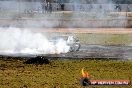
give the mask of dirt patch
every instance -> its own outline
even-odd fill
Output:
[[[35,32],[53,32],[66,33],[72,33],[70,32],[75,33],[105,33],[108,34],[106,33],[113,34],[128,34],[132,33],[132,28],[53,28],[55,29],[49,28],[46,28],[42,29],[32,30]]]

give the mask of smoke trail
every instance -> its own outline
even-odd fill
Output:
[[[70,1],[73,5],[73,11],[75,11],[72,16],[71,19],[80,18],[81,20],[71,23],[70,27],[78,26],[78,25],[82,27],[97,27],[95,28],[102,27],[124,27],[122,28],[126,27],[127,21],[126,13],[124,12],[125,13],[120,12],[121,8],[121,5],[116,4],[111,0],[108,1],[103,3],[103,1],[101,0],[91,0],[88,5],[81,2],[83,1],[79,0],[70,0]]]
[[[65,53],[69,52],[69,48],[70,48],[66,43],[66,41],[62,39],[55,40],[53,40],[57,42],[55,44],[53,41],[49,41],[47,38],[47,37],[40,33],[34,33],[30,31],[27,29],[11,28],[6,29],[0,28],[0,41],[1,39],[0,44],[0,53],[3,54],[15,54],[19,53],[32,54],[56,54]]]

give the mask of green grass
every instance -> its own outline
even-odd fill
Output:
[[[78,33],[80,34],[76,34],[76,35],[79,39],[81,43],[90,44],[99,44],[108,45],[113,44],[111,45],[121,44],[128,45],[132,45],[132,35],[130,34],[90,34],[86,33],[84,34]]]
[[[119,45],[119,44],[131,46],[132,44],[132,34],[105,34],[99,33],[101,34],[91,33],[78,33],[76,34],[72,34],[74,35],[78,38],[82,45],[83,44],[94,44],[109,45]],[[46,37],[47,35],[48,37],[51,36],[56,35],[54,36],[61,35],[71,35],[71,33],[47,33]]]
[[[50,64],[37,65],[33,64],[29,65],[27,64],[23,64],[23,60],[7,60],[0,59],[0,88],[42,88],[81,88],[80,84],[79,84],[81,76],[81,70],[84,66],[86,72],[87,70],[91,76],[91,79],[110,79],[108,80],[114,79],[131,80],[132,82],[132,61],[112,61],[94,60],[52,60],[50,63]],[[125,87],[119,86],[114,86],[110,87],[106,86],[102,88],[131,88],[132,86],[123,86]],[[99,88],[101,87],[96,87]]]

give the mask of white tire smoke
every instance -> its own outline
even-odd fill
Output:
[[[70,46],[67,45],[65,40],[61,39],[56,41],[58,42],[56,43],[50,42],[46,37],[44,34],[40,33],[34,33],[30,31],[27,29],[11,28],[6,29],[2,28],[0,28],[1,32],[0,33],[0,53],[3,54],[15,54],[19,53],[30,54],[56,54],[65,53],[69,52]]]

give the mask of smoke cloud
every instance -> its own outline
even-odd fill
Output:
[[[55,40],[53,40],[57,42],[55,44],[53,41],[49,41],[47,37],[43,34],[39,33],[34,33],[30,31],[27,29],[22,29],[24,30],[17,28],[10,28],[6,29],[0,28],[1,32],[0,33],[0,53],[7,54],[15,54],[19,53],[26,54],[54,54],[66,53],[68,52],[70,48],[66,43],[66,41],[62,39]]]
[[[69,24],[72,24],[68,26],[73,27],[84,27],[97,28],[101,27],[99,28],[106,27],[119,27],[123,28],[127,26],[127,17],[125,12],[120,12],[122,9],[122,5],[116,4],[111,0],[107,1],[109,2],[104,2],[104,4],[102,0],[91,0],[90,3],[91,4],[85,4],[81,2],[83,1],[79,0],[70,0],[70,1],[73,5],[73,11],[74,11],[72,16],[71,19],[75,19],[77,18],[81,19],[72,23]],[[124,5],[123,9],[128,7]],[[99,3],[100,4],[95,4],[95,3]]]
[[[111,1],[110,1],[105,4],[95,4],[91,0],[91,4],[86,4],[82,3],[81,4],[82,0],[70,0],[70,4],[69,5],[71,5],[72,11],[67,13],[58,11],[51,13],[42,13],[42,7],[41,2],[32,2],[4,1],[0,1],[0,6],[1,4],[0,11],[0,18],[2,18],[1,24],[0,25],[1,27],[5,26],[11,28],[0,28],[0,42],[1,40],[0,47],[0,53],[19,53],[38,54],[53,54],[58,53],[56,54],[62,53],[66,53],[68,52],[70,47],[66,44],[66,41],[62,39],[58,40],[56,44],[55,43],[50,41],[44,34],[40,33],[34,33],[27,28],[44,28],[51,27],[49,28],[62,27],[66,27],[70,29],[70,28],[75,27],[125,27],[127,19],[126,15],[118,13],[116,13],[115,4]],[[68,9],[68,5],[69,4],[65,4],[65,9]],[[99,2],[103,0],[97,0],[96,2],[101,3]],[[22,28],[24,29],[19,29]]]
[[[0,1],[0,18],[5,19],[5,20],[1,22],[0,26],[4,26],[21,27],[30,27],[28,28],[35,27],[42,27],[40,28],[47,27],[53,28],[56,27],[69,27],[67,28],[74,27],[87,27],[91,28],[106,27],[126,27],[127,25],[127,17],[125,12],[127,8],[127,5],[119,5],[114,2],[111,0],[108,1],[103,3],[103,1],[107,1],[105,0],[70,0],[69,3],[65,3],[65,10],[69,10],[72,12],[66,12],[56,11],[57,9],[60,10],[60,6],[61,5],[52,3],[53,13],[42,13],[42,2],[37,2],[13,1]],[[124,12],[120,12],[121,9]],[[90,2],[87,4],[85,3]],[[96,4],[97,3],[99,4]],[[12,22],[9,22],[10,21]]]

